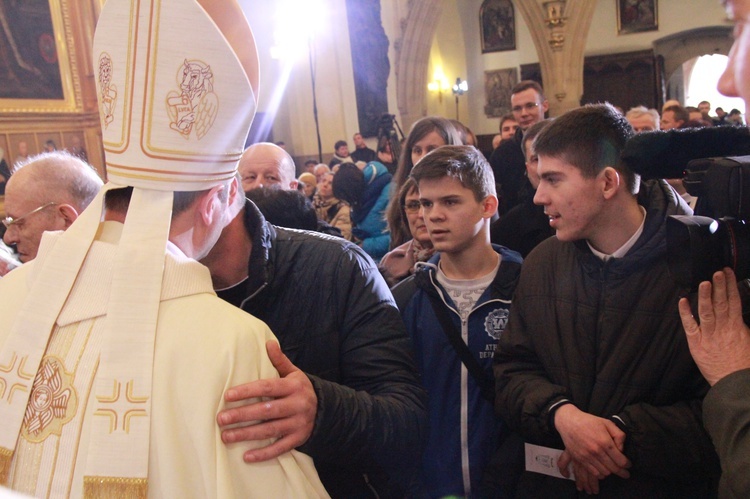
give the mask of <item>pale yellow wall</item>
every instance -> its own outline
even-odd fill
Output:
[[[444,76],[449,88],[442,90],[442,103],[438,92],[428,92],[426,99],[426,107],[427,115],[439,115],[451,119],[456,119],[456,101],[451,89],[458,76],[467,81],[465,37],[461,27],[456,25],[456,20],[460,20],[458,4],[454,2],[446,2],[440,21],[437,27],[436,34],[431,50],[427,77],[429,82],[434,81],[436,72]],[[459,119],[464,122],[468,116],[468,94],[459,97]],[[476,91],[476,87],[469,90]]]

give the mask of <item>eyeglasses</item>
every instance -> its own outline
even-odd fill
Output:
[[[512,112],[518,113],[525,109],[527,111],[531,111],[537,107],[539,107],[540,104],[536,102],[532,103],[526,103],[525,105],[521,106],[522,105],[515,106],[511,108]]]
[[[59,204],[55,202],[50,202],[43,205],[19,217],[15,218],[8,216],[2,219],[3,224],[6,228],[10,228],[13,225],[19,224],[21,222],[26,218],[51,206]]]
[[[414,213],[419,211],[421,207],[421,203],[417,200],[414,200],[407,203],[403,206],[404,210],[408,213]]]

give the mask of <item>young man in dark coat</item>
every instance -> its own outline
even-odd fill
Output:
[[[490,157],[490,162],[496,181],[500,186],[499,195],[500,199],[499,214],[503,214],[519,203],[519,197],[522,191],[528,183],[525,177],[525,160],[521,142],[525,131],[534,124],[543,120],[548,109],[549,105],[542,88],[536,81],[524,80],[515,85],[511,91],[510,105],[513,115],[519,126],[512,138],[503,141]]]
[[[270,401],[237,407],[218,415],[225,444],[274,436],[279,438],[272,446],[245,453],[247,462],[263,461],[294,448],[312,456],[325,488],[334,497],[397,497],[421,451],[425,434],[425,394],[417,379],[408,338],[389,289],[372,260],[354,243],[316,233],[282,228],[267,223],[255,205],[249,201],[235,208],[239,213],[225,229],[213,251],[202,262],[210,268],[217,295],[266,322],[277,337],[284,355],[270,342],[269,355],[283,378],[244,385],[227,390],[226,398],[233,402],[257,396],[272,397]],[[232,428],[233,423],[260,421],[257,425]]]
[[[520,478],[519,497],[578,497],[579,490],[605,497],[714,497],[719,473],[717,456],[701,422],[701,402],[708,388],[690,356],[677,311],[681,291],[667,271],[664,227],[667,215],[691,213],[681,198],[663,182],[647,184],[619,161],[619,155],[633,129],[611,105],[591,105],[568,112],[547,126],[535,140],[540,182],[534,202],[543,205],[557,236],[541,243],[525,260],[506,332],[500,339],[495,359],[497,389],[496,410],[529,443],[563,450],[556,464],[565,477],[574,471],[575,482],[528,471]]]

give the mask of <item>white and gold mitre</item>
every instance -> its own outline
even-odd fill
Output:
[[[258,57],[252,33],[236,0],[108,0],[101,14],[95,34],[93,54],[108,179],[115,184],[169,191],[194,191],[210,188],[233,177],[257,106],[258,74]]]
[[[126,186],[134,187],[112,265],[112,282],[107,291],[108,300],[94,385],[91,390],[92,409],[83,484],[86,497],[145,497],[148,489],[151,396],[155,334],[157,328],[167,243],[170,231],[174,191],[200,191],[226,185],[234,175],[255,112],[258,83],[258,55],[250,28],[236,0],[107,0],[96,30],[93,56],[109,182],[64,234],[59,235],[42,263],[34,266],[35,277],[25,300],[19,308],[7,341],[0,345],[0,359],[21,358],[26,373],[38,373],[54,328],[100,229],[106,192]],[[33,375],[16,395],[0,400],[0,486],[7,483],[30,397]],[[126,430],[113,431],[107,416],[114,386],[130,386],[142,408]]]

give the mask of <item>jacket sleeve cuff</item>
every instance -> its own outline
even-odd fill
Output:
[[[620,415],[613,415],[609,417],[610,421],[614,422],[620,430],[627,434],[628,434],[628,428],[625,422]]]
[[[297,450],[306,454],[311,455],[315,454],[316,442],[320,433],[321,424],[324,416],[324,409],[325,392],[321,379],[315,376],[305,373],[312,383],[317,399],[317,408],[312,431],[307,441],[297,447]]]
[[[556,428],[554,422],[555,415],[557,410],[561,407],[568,404],[572,404],[572,401],[566,398],[562,398],[557,400],[551,404],[547,409],[547,420],[548,426],[551,431],[556,431]]]

